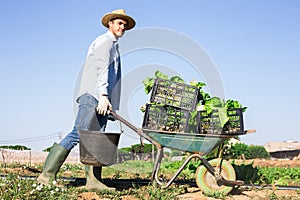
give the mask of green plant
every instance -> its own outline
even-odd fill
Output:
[[[300,183],[300,168],[277,167],[276,167],[259,167],[258,170],[259,170],[258,173],[260,177],[259,182],[260,183],[268,184],[285,185],[293,184],[294,185],[299,185]]]
[[[253,163],[249,164],[246,164],[236,165],[233,161],[232,166],[234,167],[236,174],[236,178],[237,180],[241,180],[248,184],[251,183],[253,184],[259,180],[258,169],[257,167],[253,167]]]
[[[51,145],[50,147],[48,147],[45,149],[42,150],[45,152],[50,152],[50,151],[52,147]]]
[[[112,175],[116,173],[122,174],[122,178],[132,178],[134,177],[136,173],[143,174],[147,174],[152,172],[153,166],[153,162],[148,162],[140,160],[130,160],[119,164],[107,167],[104,167],[102,170],[104,175],[108,176]]]
[[[150,153],[152,152],[152,148],[154,147],[154,151],[157,151],[157,147],[155,145],[149,144],[145,143],[147,144],[140,145],[142,144],[138,144],[132,145],[130,149],[131,149],[131,152],[142,153]]]
[[[154,82],[156,78],[160,78],[163,79],[168,80],[168,76],[159,71],[156,71],[154,77],[150,77],[146,78],[143,82],[144,86],[144,90],[146,94],[149,94],[151,91],[154,84]]]
[[[134,194],[136,197],[142,200],[172,200],[176,198],[176,196],[182,193],[184,193],[184,188],[179,186],[171,186],[167,188],[163,188],[165,189],[156,186],[156,183],[152,184],[154,185],[150,184],[146,187],[139,188]]]
[[[134,195],[136,191],[137,192],[139,192],[132,189],[128,189],[130,190],[124,190],[120,191],[116,190],[117,191],[105,190],[101,190],[97,191],[97,195],[99,195],[99,197],[104,197],[102,198],[113,200],[117,200],[122,199],[120,198],[124,195]]]
[[[6,149],[19,150],[31,150],[31,148],[25,146],[19,145],[7,145],[5,146],[0,146],[0,148]]]
[[[269,158],[270,156],[270,155],[263,146],[254,145],[250,145],[248,148],[249,156],[250,159],[255,158]]]
[[[185,168],[185,170],[184,168],[178,176],[179,179],[186,180],[193,180],[195,177],[195,173],[191,172],[192,171],[187,168]]]
[[[177,179],[188,180],[194,179],[195,177],[195,173],[197,169],[201,162],[197,160],[198,161],[190,161],[184,168],[178,176]],[[171,175],[173,176],[176,171],[181,167],[184,161],[184,160],[180,161],[174,161],[162,162],[160,172],[163,174],[168,174],[169,176]]]
[[[76,172],[74,171],[79,171],[84,169],[84,166],[81,164],[70,164],[66,163],[64,164],[63,164],[61,168],[66,171],[68,170],[69,171]]]
[[[59,199],[65,200],[70,199],[77,199],[78,190],[71,188],[69,189],[64,187],[60,187],[55,185],[51,185],[47,186],[37,185],[34,180],[26,180],[22,179],[16,175],[11,174],[4,179],[0,179],[0,184],[1,186],[0,191],[0,195],[2,199],[29,199],[33,200],[46,199],[54,200]]]
[[[205,196],[219,199],[224,199],[226,196],[224,193],[217,191],[213,192],[204,192],[204,194]]]
[[[174,161],[172,162],[163,162],[161,166],[162,168],[169,169],[179,169],[179,168],[183,162],[184,161]]]
[[[120,149],[119,150],[119,151],[128,152],[132,151],[131,150],[131,147],[125,147]]]
[[[226,125],[226,130],[230,132],[235,132],[240,130],[236,130],[239,124],[232,124],[235,123],[241,123],[234,118],[239,116],[230,116],[231,109],[236,108],[241,108],[242,112],[246,111],[247,107],[242,107],[241,103],[235,100],[228,99],[225,103],[225,100],[218,97],[211,97],[208,93],[204,92],[203,88],[207,84],[193,80],[188,84],[194,87],[189,88],[187,85],[185,89],[188,91],[192,89],[198,91],[197,101],[197,105],[200,109],[206,116],[210,116],[213,111],[216,111],[216,115],[219,119],[219,126],[221,132],[223,127]],[[155,105],[163,104],[175,106],[179,106],[179,102],[185,98],[178,95],[176,95],[176,90],[172,89],[177,87],[173,86],[174,82],[179,83],[185,83],[181,77],[175,76],[170,78],[166,75],[160,71],[156,71],[153,77],[148,77],[143,81],[145,93],[149,94],[151,91],[157,78],[167,80],[165,83],[165,87],[160,87],[164,89],[158,91],[159,97],[164,99],[163,102],[158,103],[152,102],[150,103]],[[197,118],[199,109],[194,109],[196,110],[191,111],[191,115],[188,120],[189,128],[188,132],[194,133],[198,132],[197,127],[198,120]],[[181,129],[169,129],[164,131],[178,132],[182,132]],[[141,108],[141,112],[145,112],[147,106],[143,105]],[[173,115],[179,121],[181,121],[181,115]],[[204,126],[200,128],[207,131],[208,127]],[[168,123],[164,125],[169,126]],[[175,102],[173,104],[169,102]],[[175,120],[171,120],[172,123]],[[155,121],[153,123],[157,124]],[[231,127],[234,126],[234,128]]]
[[[233,145],[229,145],[231,146],[227,149],[225,156],[230,158],[235,159],[242,158],[242,157],[246,158],[246,159],[250,157],[249,153],[249,149],[247,145],[243,143],[237,143]]]
[[[48,199],[52,200],[60,199],[64,200],[71,199],[77,199],[83,193],[88,191],[69,183],[58,179],[57,184],[44,187],[37,185],[35,180],[22,178],[15,174],[10,174],[0,179],[0,199],[20,199],[29,200]],[[284,185],[300,185],[300,168],[274,167],[253,167],[253,163],[243,165],[244,170],[236,170],[237,179],[241,180],[238,175],[243,172],[246,180],[252,180],[253,184],[265,184]],[[111,199],[123,199],[124,195],[134,196],[138,199],[175,199],[180,194],[185,193],[183,185],[178,185],[172,184],[169,188],[163,189],[155,185],[150,184],[145,186],[129,184],[124,187],[121,185],[117,185],[117,191],[97,191],[97,195],[102,198]],[[103,167],[103,178],[111,177],[112,179],[133,178],[149,179],[153,168],[153,163],[139,160],[129,161],[108,167]],[[168,173],[174,174],[179,168],[184,161],[177,161],[173,162],[162,160],[160,172],[167,177]],[[177,179],[189,179],[195,177],[195,171],[201,162],[192,160],[188,164],[184,169],[181,176]],[[69,164],[61,168],[62,173],[66,170],[76,171],[81,169],[81,165],[74,164],[69,166]],[[216,198],[224,198],[222,193],[217,192],[213,192],[205,195]],[[25,165],[15,164],[6,166],[12,168],[21,168]],[[253,170],[258,169],[258,180],[254,181]],[[269,199],[281,198],[275,194],[269,194]],[[300,195],[300,189],[296,192]]]
[[[275,191],[272,191],[272,192],[269,197],[270,200],[277,200],[278,198],[276,194],[275,195]]]
[[[269,158],[270,156],[270,155],[263,146],[255,145],[251,145],[249,146],[243,143],[229,144],[228,141],[225,141],[224,143],[223,156],[224,157],[228,159],[238,159],[243,158],[247,159],[262,158]]]

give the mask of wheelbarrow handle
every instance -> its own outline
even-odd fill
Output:
[[[140,129],[136,127],[132,124],[116,113],[116,112],[112,110],[111,109],[109,113],[113,115],[113,117],[121,122],[127,126],[135,132],[141,137],[146,139],[152,143],[152,144],[156,145],[157,148],[162,148],[161,145],[154,140],[150,137],[143,133],[142,129]]]
[[[255,133],[256,131],[256,129],[248,129],[250,130],[246,130],[245,133],[246,134]]]
[[[129,122],[115,112],[116,111],[111,110],[110,111],[109,113],[113,115],[113,117],[121,122],[137,133],[140,135],[140,133],[139,129]]]

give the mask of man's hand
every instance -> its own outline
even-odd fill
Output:
[[[112,109],[111,103],[109,101],[108,96],[103,95],[103,96],[100,97],[98,101],[98,104],[96,109],[98,113],[98,114],[102,115],[106,115],[108,110],[108,109]]]

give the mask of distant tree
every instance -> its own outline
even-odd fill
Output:
[[[152,144],[146,144],[142,145],[140,144],[136,144],[131,146],[131,151],[137,153],[151,153],[152,151]],[[154,151],[158,150],[157,149],[155,145],[154,147]]]
[[[249,146],[243,143],[235,143],[237,144],[232,144],[229,146],[227,146],[225,152],[224,157],[227,158],[231,159],[235,159],[243,157],[246,159],[263,158],[269,158],[270,156],[269,154],[263,146],[253,145],[251,145]]]
[[[0,148],[6,149],[19,150],[31,150],[31,148],[25,146],[19,145],[10,145],[8,146],[0,146]]]
[[[124,152],[131,152],[131,147],[125,147],[123,148],[119,149]]]
[[[270,155],[263,146],[251,145],[248,148],[249,153],[249,157],[252,158],[269,158],[270,156]]]
[[[142,145],[140,144],[134,144],[136,145],[132,145],[131,148],[131,152],[138,153],[142,153]]]
[[[250,158],[249,149],[247,145],[243,143],[237,143],[233,145],[229,145],[231,146],[226,150],[226,154],[225,155],[227,158],[236,159],[243,157],[247,159]]]
[[[50,147],[49,147],[43,150],[45,152],[50,152],[52,146]]]

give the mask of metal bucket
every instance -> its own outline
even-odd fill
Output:
[[[81,130],[79,131],[80,137],[80,161],[84,164],[86,164],[96,166],[108,166],[116,163],[116,159],[118,147],[119,140],[121,133],[116,133],[104,132],[104,133],[96,131]]]

